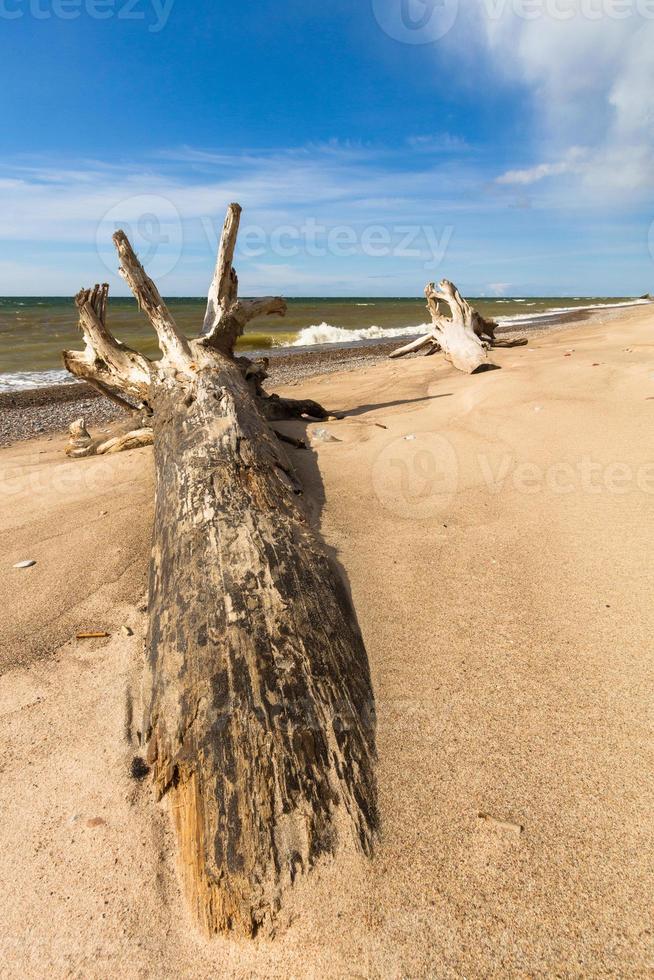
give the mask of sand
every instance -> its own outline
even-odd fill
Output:
[[[248,943],[198,937],[179,893],[167,814],[130,770],[136,754],[131,701],[138,701],[152,488],[151,450],[73,462],[62,458],[63,436],[1,449],[1,726],[0,970],[3,977],[337,977],[646,976],[654,971],[651,898],[654,893],[654,755],[652,742],[654,478],[654,315],[645,308],[536,338],[529,347],[495,352],[502,370],[465,378],[436,357],[381,364],[300,382],[289,390],[348,413],[344,421],[312,426],[314,451],[294,454],[313,515],[347,575],[366,642],[377,700],[381,837],[374,860],[327,863],[305,878],[289,898],[277,937]],[[78,629],[107,629],[108,640],[75,641]],[[12,570],[14,561],[36,558],[32,569]],[[325,427],[340,443],[314,438]]]

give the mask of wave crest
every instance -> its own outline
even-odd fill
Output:
[[[312,325],[300,331],[291,346],[297,347],[344,343],[350,343],[365,340],[377,340],[381,339],[416,335],[427,332],[429,328],[427,324],[422,324],[401,328],[384,328],[374,325],[365,328],[351,329],[335,326],[324,322],[317,325]]]

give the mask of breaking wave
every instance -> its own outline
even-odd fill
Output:
[[[365,328],[355,329],[347,329],[324,322],[318,325],[313,325],[301,330],[291,345],[295,347],[345,343],[350,343],[358,341],[375,340],[407,336],[414,336],[426,332],[430,329],[426,323],[414,326],[393,328],[384,328],[374,325]]]
[[[0,373],[0,393],[9,392],[67,383],[77,383],[77,379],[72,376],[67,370],[58,370],[30,371]]]

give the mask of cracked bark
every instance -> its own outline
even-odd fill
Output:
[[[269,398],[261,387],[266,367],[233,356],[234,343],[248,316],[282,312],[281,298],[239,303],[232,261],[240,207],[230,205],[201,337],[190,342],[180,335],[169,311],[120,231],[115,237],[124,275],[158,335],[163,360],[149,363],[135,352],[93,346],[100,325],[103,343],[108,344],[104,316],[106,293],[83,299],[81,325],[88,345],[84,355],[65,355],[78,377],[102,377],[119,397],[142,397],[152,414],[156,486],[154,533],[149,592],[149,624],[141,733],[158,797],[167,796],[177,833],[181,875],[198,922],[207,933],[230,931],[246,936],[273,925],[286,889],[321,856],[350,849],[370,854],[377,826],[374,772],[374,704],[365,649],[347,590],[298,503],[298,483],[288,457],[268,424],[268,418],[325,411],[320,405]],[[146,390],[140,388],[144,364],[148,375]]]

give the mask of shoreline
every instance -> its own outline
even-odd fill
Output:
[[[123,417],[121,409],[86,382],[68,382],[49,386],[0,393],[0,448],[37,438],[47,438],[66,431],[70,424],[83,414],[88,427],[99,429]],[[307,378],[368,367],[386,360],[391,353],[410,338],[398,337],[382,342],[362,342],[347,346],[322,347],[317,350],[284,348],[283,352],[270,355],[269,386],[295,385]],[[582,322],[592,323],[628,316],[631,308],[617,307],[613,309],[585,310],[553,317],[546,323],[536,322],[515,328],[511,326],[500,327],[496,333],[507,341],[526,335],[529,340],[573,327]],[[241,352],[247,355],[255,352]]]

